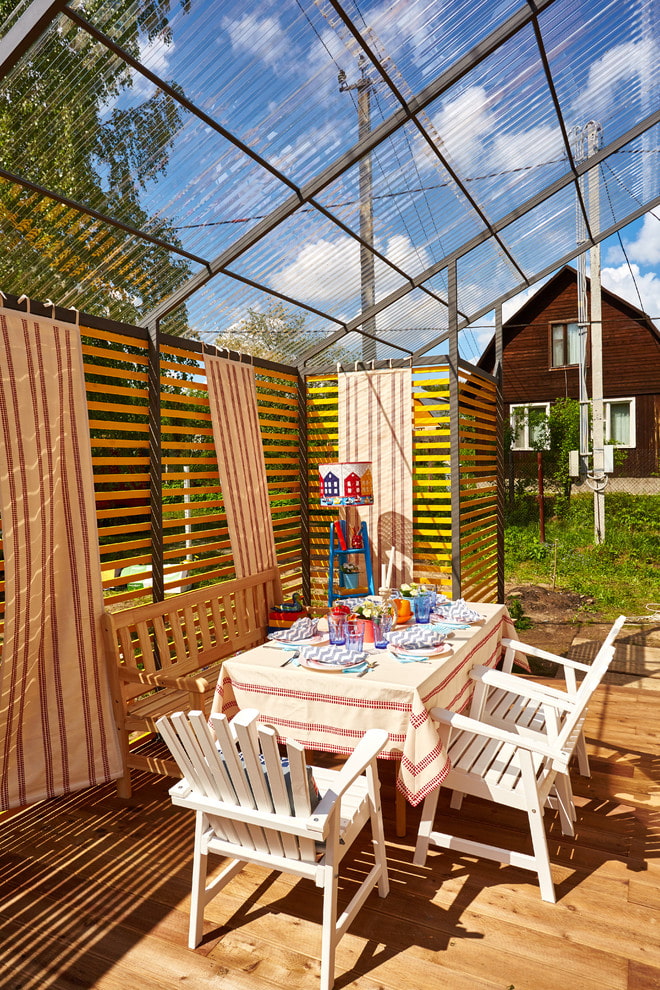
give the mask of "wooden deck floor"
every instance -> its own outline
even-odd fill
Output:
[[[660,779],[658,693],[615,686],[601,687],[591,709],[587,731],[593,771],[590,782],[575,778],[578,813],[576,840],[565,839],[551,815],[548,825],[558,904],[543,903],[533,875],[437,850],[430,853],[426,868],[411,865],[417,812],[409,813],[409,835],[397,841],[393,821],[393,781],[389,763],[382,773],[392,891],[385,901],[372,894],[338,949],[336,987],[366,990],[558,990],[568,985],[583,990],[656,990],[660,985]],[[304,990],[318,987],[320,901],[313,885],[248,867],[208,908],[204,943],[193,953],[186,946],[192,815],[171,806],[165,780],[146,775],[135,778],[135,795],[128,805],[118,800],[110,786],[43,804],[1,821],[1,899],[0,986],[5,990],[31,988],[141,990],[184,986],[197,990]],[[460,819],[466,834],[523,835],[517,815],[466,800]],[[369,868],[370,852],[367,842],[343,870],[342,893],[347,897],[355,878]]]

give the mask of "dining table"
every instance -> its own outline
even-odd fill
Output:
[[[403,659],[390,650],[365,645],[369,667],[358,673],[343,669],[314,670],[302,665],[292,652],[295,645],[270,641],[225,660],[220,670],[211,710],[231,718],[242,708],[257,709],[262,722],[273,725],[281,742],[290,737],[312,750],[350,755],[367,728],[380,728],[388,731],[388,741],[379,758],[398,762],[397,793],[414,807],[443,782],[450,769],[449,758],[431,713],[434,706],[462,713],[470,706],[474,683],[469,672],[476,664],[494,668],[501,658],[503,638],[517,638],[512,619],[503,603],[465,603],[483,617],[477,622],[441,625],[446,637],[440,654]],[[397,835],[405,834],[405,802],[397,799]]]

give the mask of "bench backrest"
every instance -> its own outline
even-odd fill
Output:
[[[103,621],[109,655],[118,664],[149,673],[161,672],[179,676],[187,675],[226,657],[259,644],[266,638],[269,608],[281,598],[280,575],[276,567],[252,576],[212,585],[171,597],[163,602],[151,603],[115,612],[105,611]],[[125,697],[129,699],[145,693],[145,685],[135,684],[126,686]]]

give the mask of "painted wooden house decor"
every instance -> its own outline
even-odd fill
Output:
[[[324,506],[358,505],[373,504],[373,487],[371,467],[371,462],[341,462],[341,463],[319,464],[319,496],[320,504]]]

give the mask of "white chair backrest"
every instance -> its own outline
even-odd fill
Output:
[[[615,649],[614,641],[627,618],[622,615],[617,618],[600,648],[594,660],[579,687],[574,700],[574,708],[566,719],[558,736],[557,743],[562,750],[570,738],[578,721],[582,716],[590,699],[607,671],[614,655]]]
[[[316,856],[316,846],[313,838],[287,833],[283,818],[308,818],[312,811],[304,748],[290,739],[287,743],[288,768],[283,768],[275,731],[272,727],[257,724],[258,711],[248,709],[242,711],[229,723],[224,715],[213,715],[211,720],[217,743],[202,712],[178,713],[158,720],[157,726],[189,786],[196,796],[230,806],[225,814],[208,814],[209,822],[219,838],[262,852],[313,862]],[[240,808],[259,812],[258,823],[240,821]]]

